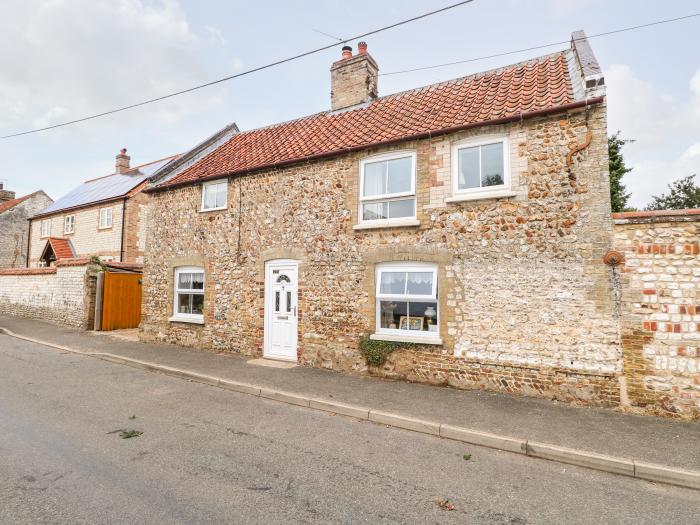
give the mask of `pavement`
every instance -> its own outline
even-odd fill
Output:
[[[695,524],[700,510],[700,492],[513,454],[282,403],[106,362],[0,334],[0,523],[13,525],[118,523],[153,524],[244,523],[470,523],[491,525],[580,524]],[[122,440],[119,430],[140,430],[140,436]],[[228,362],[243,362],[242,369],[275,370],[247,365],[241,359],[227,358]],[[294,369],[277,371],[292,374],[311,372]],[[92,344],[111,344],[101,337],[93,339]],[[343,375],[322,374],[342,382]]]
[[[255,385],[259,387],[297,393],[308,398],[324,399],[338,403],[370,407],[375,411],[394,413],[421,420],[434,421],[450,426],[454,426],[582,451],[694,471],[700,471],[700,423],[628,414],[594,407],[576,407],[541,399],[478,391],[468,391],[337,373],[331,371],[302,367],[283,369],[247,364],[252,359],[234,354],[219,354],[171,345],[138,343],[76,330],[39,321],[0,315],[0,326],[19,334],[88,352],[104,352],[192,372]]]

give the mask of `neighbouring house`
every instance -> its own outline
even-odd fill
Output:
[[[0,268],[26,267],[28,244],[28,219],[36,213],[50,205],[54,201],[42,190],[17,198],[15,192],[6,189],[4,181],[0,181],[0,233]]]
[[[583,31],[574,33],[568,49],[501,68],[382,97],[378,93],[378,65],[361,42],[356,55],[348,45],[331,68],[331,110],[306,117],[241,133],[232,125],[152,177],[141,325],[141,338],[298,362],[304,365],[468,388],[477,388],[539,396],[587,405],[659,407],[630,395],[624,363],[621,341],[620,258],[616,256],[611,218],[604,77]]]
[[[132,168],[125,148],[116,157],[115,173],[87,181],[31,217],[28,267],[52,266],[56,260],[97,256],[103,261],[129,263],[142,263],[146,242],[146,220],[148,195],[143,192],[148,178],[178,156],[169,157]]]

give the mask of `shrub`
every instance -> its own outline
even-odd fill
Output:
[[[360,340],[359,349],[367,364],[371,366],[381,366],[385,363],[389,354],[398,349],[417,349],[427,346],[416,343],[399,342],[376,340],[370,339],[369,334],[365,334]]]

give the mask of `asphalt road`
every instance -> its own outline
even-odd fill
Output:
[[[488,524],[591,523],[670,524],[699,523],[700,492],[656,484],[477,447],[279,403],[70,354],[0,335],[0,524],[161,523],[452,523]],[[123,440],[117,430],[143,430],[141,436]],[[438,502],[447,499],[455,510],[440,508]]]

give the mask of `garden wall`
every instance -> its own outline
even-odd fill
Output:
[[[86,329],[92,328],[94,318],[95,278],[88,259],[60,260],[55,267],[36,269],[32,268],[0,270],[0,313],[40,319]]]
[[[700,230],[700,209],[691,210],[619,213],[613,214],[616,249],[624,255],[623,263],[619,269],[621,297],[620,301],[624,383],[622,401],[660,415],[700,418]]]

